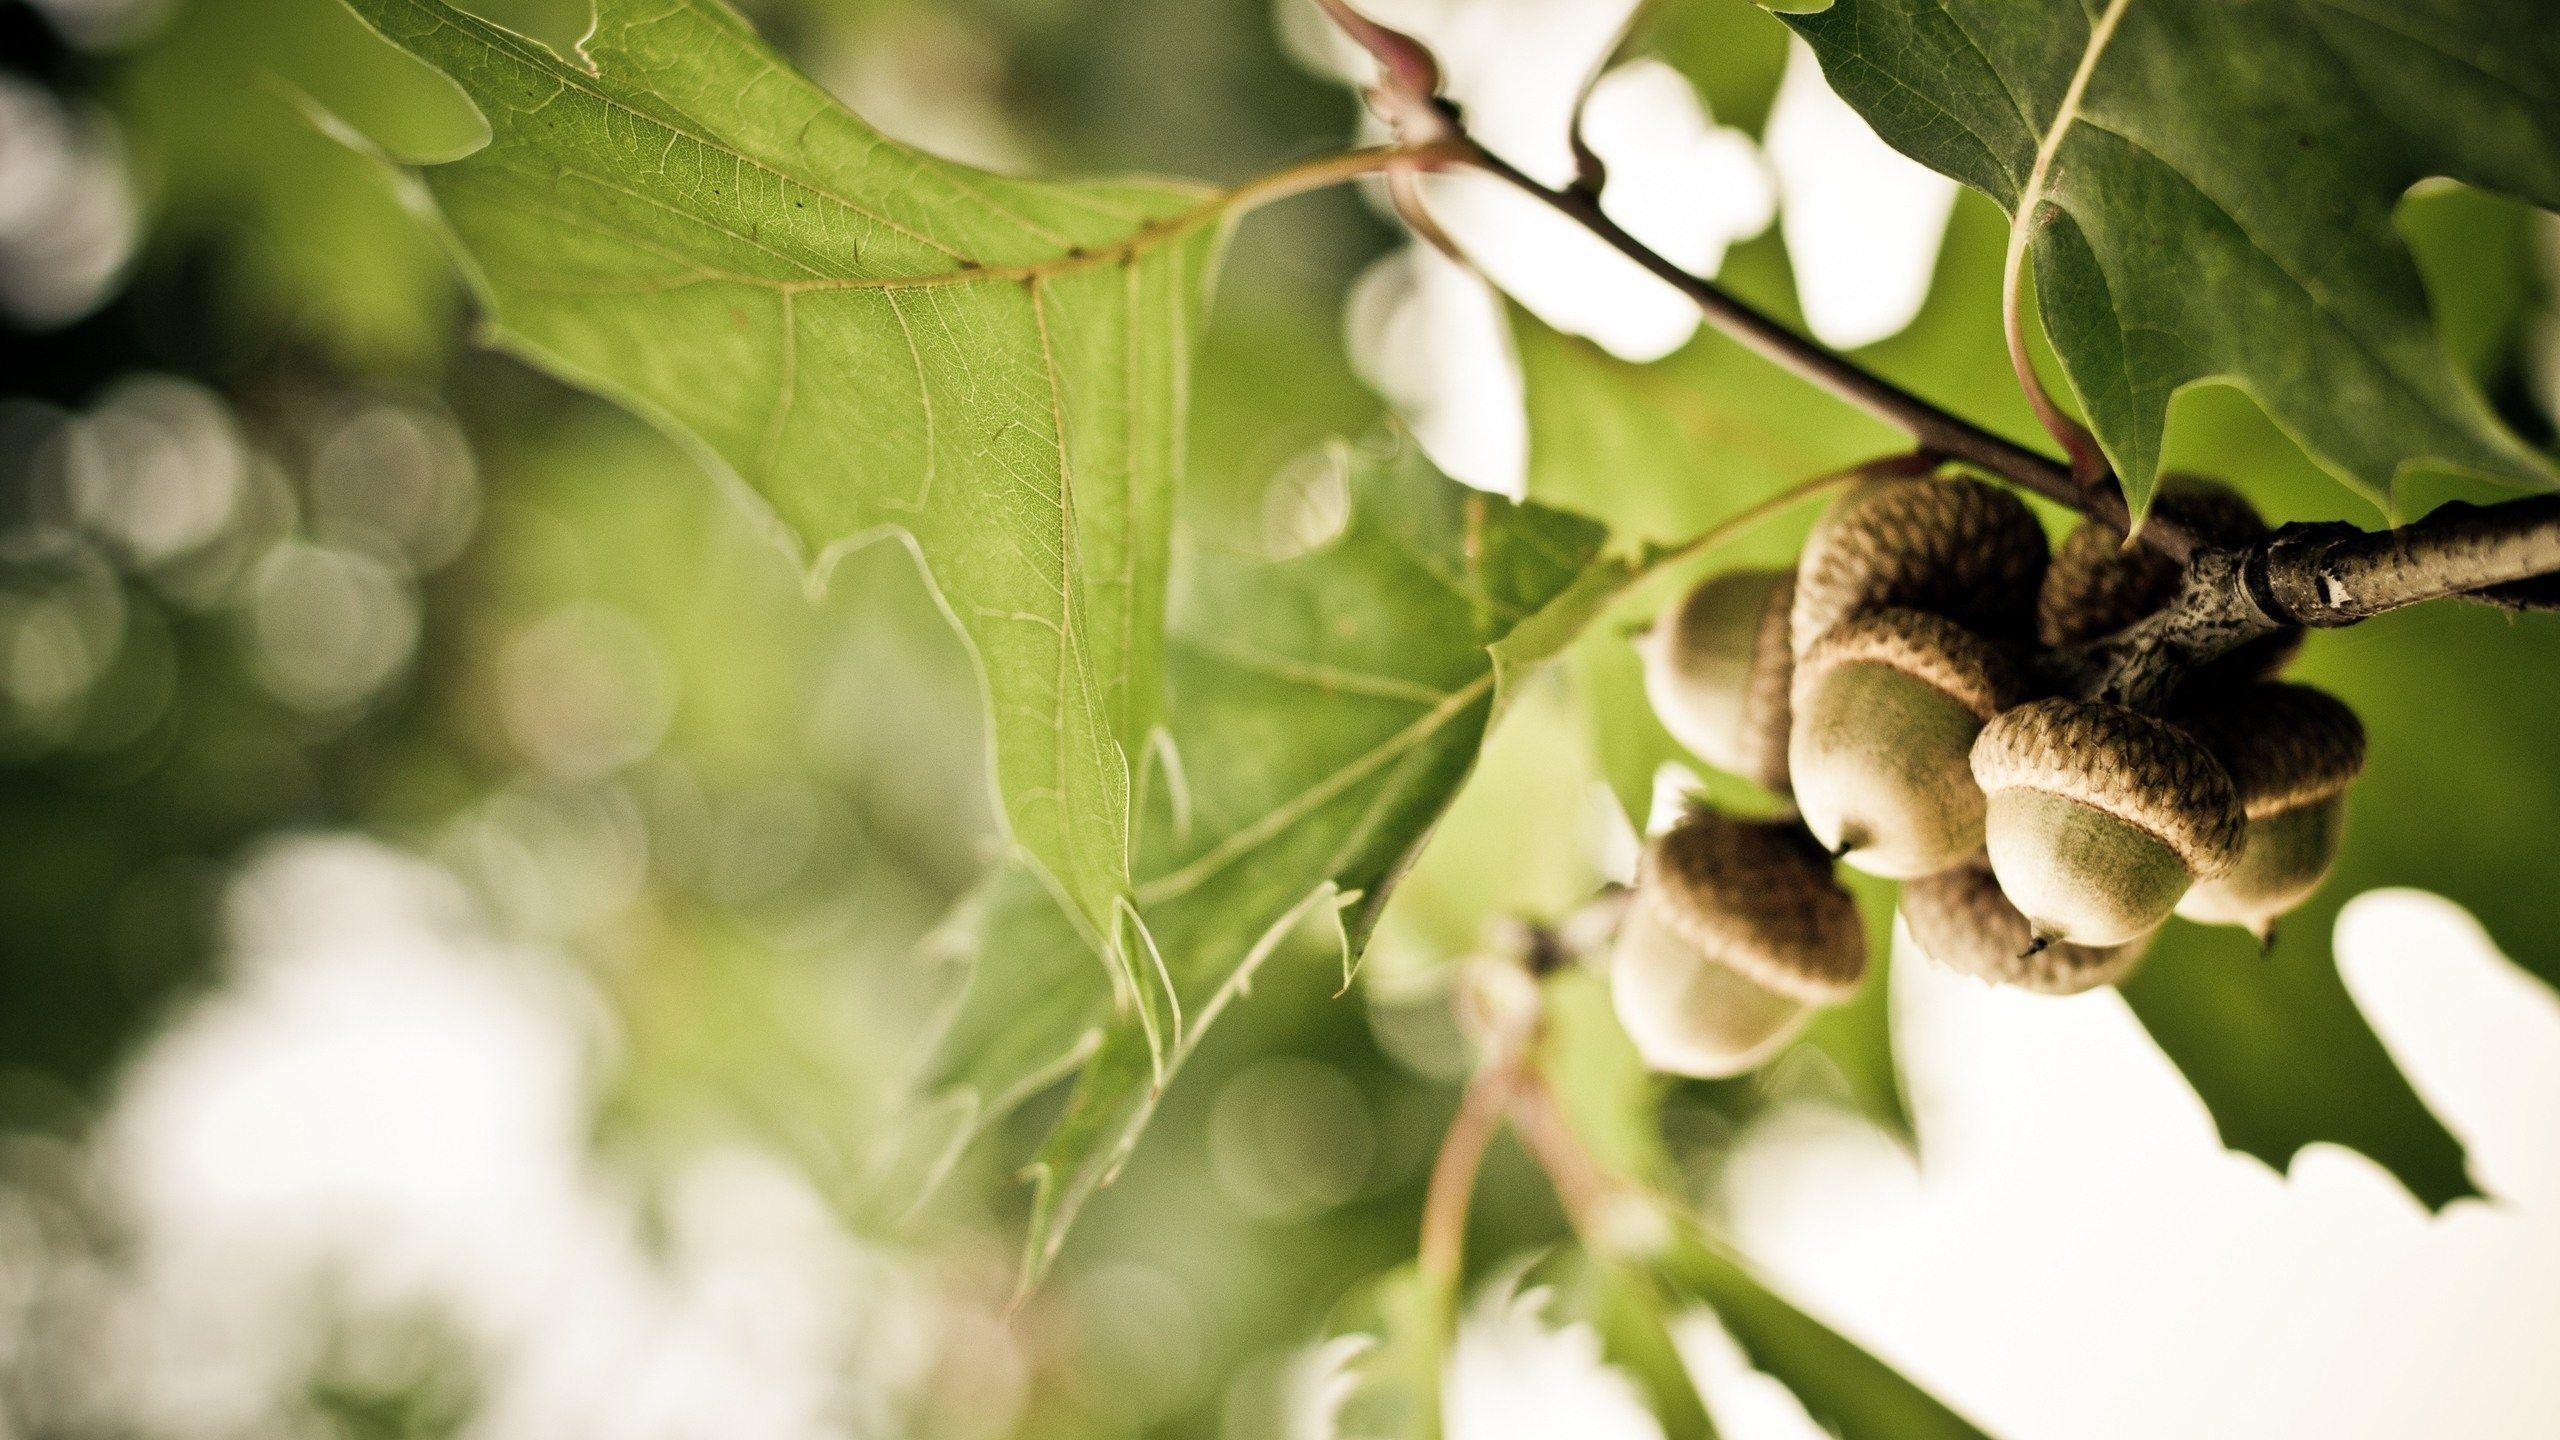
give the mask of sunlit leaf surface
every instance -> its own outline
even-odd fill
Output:
[[[1356,462],[1345,529],[1316,550],[1277,563],[1204,554],[1184,584],[1170,650],[1172,748],[1179,762],[1152,773],[1138,916],[1183,1012],[1176,1062],[1294,925],[1339,923],[1347,958],[1357,956],[1392,886],[1472,767],[1504,684],[1568,639],[1627,575],[1622,563],[1600,558],[1601,529],[1579,518],[1470,491],[1434,473],[1412,450]],[[1042,1188],[1033,1241],[1034,1266],[1046,1260],[1082,1201],[1112,1173],[1152,1111],[1165,1075],[1151,1056],[1143,1017],[1116,1010],[1101,976],[1027,885],[1009,879],[991,900],[978,945],[979,962],[948,1046],[947,1082],[989,1114],[1071,1063],[1083,1067],[1064,1114],[1037,1157]]]
[[[1186,358],[1228,213],[1222,196],[1155,182],[1020,182],[940,161],[887,140],[770,54],[718,0],[606,1],[580,53],[565,56],[436,0],[360,0],[369,24],[455,78],[487,117],[489,141],[469,156],[419,172],[479,285],[496,341],[686,437],[718,472],[743,480],[813,559],[892,530],[911,538],[982,665],[993,723],[996,776],[1014,837],[1096,946],[1118,951],[1115,910],[1126,892],[1130,763],[1158,710],[1163,590]]]

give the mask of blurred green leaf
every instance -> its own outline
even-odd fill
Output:
[[[2538,78],[2560,68],[2560,37],[2535,0],[2434,0],[2379,12],[2348,3],[2296,7],[2175,0],[2112,3],[2113,36],[2076,0],[2027,5],[1964,0],[1844,0],[1827,11],[1789,21],[1819,55],[1831,84],[1898,149],[2014,208],[2029,187],[2041,145],[2055,135],[2031,249],[2041,315],[2094,429],[2136,503],[2147,499],[2158,467],[2168,403],[2180,386],[2219,377],[2244,385],[2339,478],[2386,507],[2404,470],[2426,465],[2541,486],[2554,471],[2504,429],[2451,368],[2392,209],[2413,183],[2438,175],[2560,204],[2560,104]],[[2087,84],[2074,114],[2060,113],[2076,72]]]
[[[186,0],[163,29],[116,71],[109,94],[134,144],[138,168],[159,212],[151,243],[164,249],[213,238],[226,288],[219,299],[221,319],[248,332],[279,323],[359,365],[421,367],[439,356],[447,342],[455,291],[432,237],[403,208],[374,165],[316,131],[296,105],[296,95],[312,97],[371,137],[410,153],[445,151],[469,139],[476,122],[447,81],[372,37],[339,0]]]
[[[1842,867],[1838,875],[1855,897],[1866,925],[1871,971],[1861,988],[1848,1002],[1819,1011],[1805,1031],[1804,1040],[1837,1065],[1854,1109],[1906,1145],[1918,1143],[1893,1041],[1890,1004],[1894,919],[1898,885]]]
[[[981,1123],[1072,1066],[1080,1078],[1033,1166],[1039,1182],[1029,1253],[1034,1274],[1048,1262],[1084,1200],[1111,1176],[1149,1118],[1169,1074],[1282,938],[1301,923],[1337,926],[1346,965],[1358,956],[1393,886],[1466,776],[1502,700],[1503,679],[1547,658],[1631,573],[1624,562],[1600,559],[1601,529],[1582,519],[1473,492],[1436,474],[1408,447],[1352,465],[1346,529],[1316,550],[1278,562],[1204,553],[1185,575],[1170,652],[1173,763],[1150,772],[1135,930],[1185,1012],[1179,1037],[1156,1062],[1139,1016],[1116,1004],[1096,965],[1018,875],[999,884],[981,917],[977,968],[946,1043],[940,1082],[967,1106],[964,1121]]]
[[[692,443],[710,469],[746,482],[821,569],[841,550],[892,530],[909,535],[983,667],[998,781],[1014,840],[1128,985],[1145,984],[1146,958],[1125,953],[1131,762],[1155,723],[1172,488],[1180,462],[1182,375],[1230,210],[1223,196],[1156,182],[1021,182],[937,160],[888,141],[774,58],[718,0],[607,0],[575,62],[437,0],[356,0],[369,24],[457,79],[489,121],[487,147],[420,174],[466,257],[500,344],[636,410]]]
[[[1445,1332],[1448,1297],[1433,1297],[1414,1267],[1407,1265],[1385,1274],[1349,1297],[1334,1316],[1331,1354],[1340,1357],[1345,1394],[1324,1440],[1426,1440],[1439,1434],[1440,1396],[1449,1337]]]
[[[1674,1309],[1660,1280],[1647,1269],[1617,1260],[1593,1260],[1587,1280],[1589,1320],[1601,1338],[1603,1357],[1627,1373],[1643,1391],[1649,1408],[1661,1426],[1664,1440],[1715,1440],[1718,1432],[1669,1326]]]

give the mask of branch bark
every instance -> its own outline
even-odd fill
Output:
[[[2560,592],[2560,495],[2544,494],[2488,505],[2453,502],[2402,528],[2373,532],[2342,524],[2288,525],[2257,546],[2196,552],[2178,594],[2155,615],[2059,659],[2065,675],[2087,694],[2155,710],[2185,674],[2260,636],[2291,627],[2338,628],[2424,601],[2468,594],[2511,609],[2551,609]]]

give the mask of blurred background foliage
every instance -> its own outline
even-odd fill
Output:
[[[1356,988],[1312,936],[1274,959],[1184,1072],[1123,1177],[1094,1203],[1052,1282],[1004,1325],[1027,1194],[1008,1171],[1055,1113],[1036,1102],[964,1155],[923,1214],[885,1208],[879,1171],[902,1157],[922,1049],[953,993],[942,928],[995,854],[975,681],[904,550],[881,544],[847,558],[820,594],[678,450],[634,421],[477,348],[451,268],[376,163],[313,122],[306,99],[396,155],[467,145],[476,122],[448,84],[372,39],[335,0],[15,0],[0,11],[0,299],[12,363],[0,409],[0,1409],[0,1435],[539,1433],[611,1404],[533,1361],[595,1274],[642,1297],[623,1377],[665,1360],[657,1435],[717,1431],[741,1375],[775,1408],[753,1434],[1255,1435],[1254,1397],[1365,1283],[1410,1259],[1423,1174],[1467,1062],[1445,978],[1503,913],[1558,913],[1625,865],[1672,746],[1644,712],[1620,629],[1598,634],[1519,704],[1393,906]],[[2282,1166],[2307,1138],[2350,1138],[2434,1201],[2466,1191],[2460,1155],[2355,1016],[2325,950],[2337,905],[2379,883],[2423,885],[2461,900],[2544,981],[2560,981],[2560,908],[2546,859],[2560,804],[2549,708],[2560,624],[2442,606],[2314,640],[2302,671],[2363,711],[2377,751],[2340,876],[2263,963],[2191,931],[2164,948],[2130,996],[2238,1144]],[[1233,181],[1345,143],[1358,104],[1286,43],[1306,27],[1265,0],[764,0],[751,16],[787,54],[884,129],[966,160],[1042,172],[1134,169]],[[412,932],[550,988],[500,1016],[537,1016],[560,1050],[557,1210],[598,1234],[596,1272],[486,1261],[457,1281],[416,1234],[553,1212],[470,1177],[492,1117],[542,1109],[526,1092],[422,1101],[463,1136],[312,1204],[426,1197],[355,1239],[303,1226],[298,1192],[199,1183],[292,1143],[339,1073],[317,1059],[233,1112],[209,1075],[284,1053],[278,1016],[314,1000],[276,956]],[[1877,452],[1889,434],[1709,335],[1640,365],[1512,307],[1506,319],[1527,394],[1528,494],[1651,538],[1685,535],[1792,480]],[[1346,302],[1397,236],[1355,192],[1327,191],[1256,219],[1239,237],[1197,370],[1183,544],[1230,552],[1279,549],[1333,475],[1324,442],[1373,430],[1388,409],[1346,355]],[[2547,443],[2527,349],[2550,323],[2524,211],[2449,189],[2405,207],[2453,348],[2511,422]],[[1735,1131],[1776,1098],[1901,1115],[1878,987],[1782,1064],[1748,1082],[1644,1088],[1683,1194],[1704,1196]],[[1996,330],[2000,216],[1959,198],[1922,308],[1866,358],[1936,400],[2018,434],[2031,429]],[[1716,123],[1759,135],[1788,47],[1775,19],[1737,0],[1664,4],[1636,45],[1690,80]],[[2238,477],[2274,517],[2374,519],[2231,390],[2181,399],[2172,463]],[[1564,1224],[1525,1160],[1497,1149],[1470,1238],[1488,1270],[1558,1243]],[[1721,273],[1743,293],[1797,316],[1789,247],[1775,226],[1737,241]],[[482,0],[471,8],[558,42],[583,23],[575,0]],[[449,1047],[461,1074],[506,1071],[467,1012]],[[1760,529],[1726,558],[1781,563],[1808,516]],[[756,1277],[806,1272],[830,1278],[782,1313]],[[700,1340],[748,1304],[781,1339]],[[392,985],[385,1036],[443,1014]],[[254,1314],[171,1297],[238,1283]],[[398,1104],[348,1120],[405,1145]]]

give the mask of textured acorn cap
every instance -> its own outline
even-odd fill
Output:
[[[2344,792],[2364,767],[2365,735],[2360,721],[2342,701],[2312,687],[2281,682],[2265,682],[2215,694],[2178,718],[2178,724],[2219,761],[2231,778],[2246,819],[2260,820],[2333,799]]]
[[[1697,807],[1648,845],[1640,870],[1636,902],[1699,952],[1770,991],[1811,1004],[1834,1004],[1855,992],[1867,969],[1866,939],[1854,901],[1833,877],[1831,861],[1800,826],[1790,821],[1748,821]]]
[[[2023,639],[2032,636],[2037,590],[2048,559],[2045,535],[2030,509],[2007,490],[1959,476],[1872,481],[1851,491],[1831,507],[1813,529],[1800,559],[1792,628],[1794,647],[1800,656],[1826,632],[1849,615],[1876,608],[1901,607],[1933,612],[1990,637]]]
[[[1904,884],[1898,904],[1911,939],[1930,959],[1956,972],[2041,994],[2070,995],[2120,981],[2134,970],[2148,947],[2150,936],[2118,946],[2085,946],[2063,942],[2034,948],[2031,922],[2004,895],[1995,876],[1984,866],[1970,865]]]
[[[1782,796],[1787,788],[1786,754],[1793,653],[1788,641],[1794,578],[1793,571],[1746,570],[1709,575],[1664,612],[1641,640],[1648,698],[1663,724],[1682,745],[1713,766],[1747,778]]]
[[[2117,818],[2152,836],[2177,854],[2198,878],[2219,875],[2235,861],[2241,843],[2242,815],[2230,776],[2201,744],[2168,723],[2114,704],[2056,697],[2010,709],[1984,728],[1970,756],[1975,779],[1986,793],[2020,788],[2071,800]]]
[[[1883,664],[1917,678],[1958,701],[1986,722],[2020,702],[2029,691],[2023,670],[2006,649],[1939,615],[1904,607],[1867,610],[1843,619],[1809,646],[1794,668],[1798,693],[1804,693],[1837,667],[1859,663]]]

